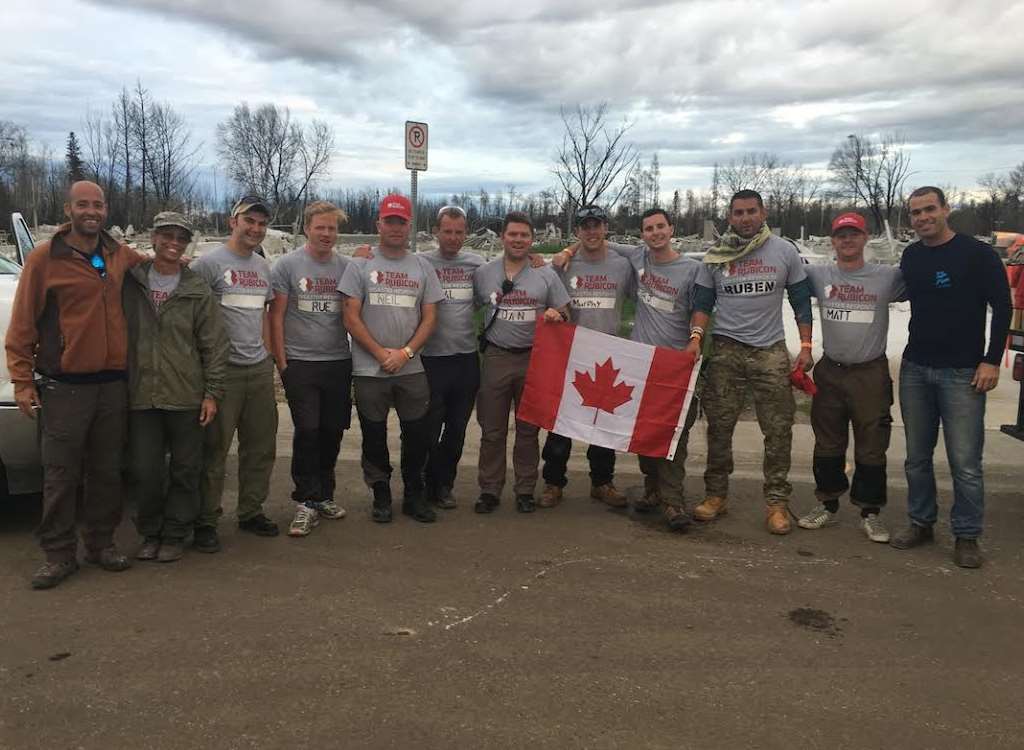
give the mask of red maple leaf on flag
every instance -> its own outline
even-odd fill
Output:
[[[582,398],[582,405],[596,408],[595,421],[599,412],[604,411],[613,414],[616,408],[632,400],[632,394],[634,387],[623,382],[615,383],[621,370],[614,367],[610,356],[603,364],[595,364],[595,378],[590,377],[589,371],[581,372],[575,370],[575,377],[572,383]]]

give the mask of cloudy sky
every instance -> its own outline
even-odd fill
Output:
[[[430,170],[421,176],[421,190],[436,193],[515,185],[520,193],[551,186],[551,161],[561,137],[560,107],[609,101],[615,121],[626,117],[635,123],[630,135],[646,161],[656,151],[662,164],[662,190],[708,188],[712,164],[767,150],[791,162],[822,170],[835,146],[850,133],[901,132],[912,150],[912,184],[936,183],[970,189],[983,172],[1004,172],[1024,159],[1024,1],[826,0],[815,2],[544,0],[490,3],[443,0],[221,0],[4,0],[0,21],[0,118],[23,124],[34,138],[61,152],[68,130],[80,130],[87,109],[106,110],[120,88],[139,78],[158,100],[169,101],[188,121],[212,163],[216,125],[241,101],[287,105],[298,119],[323,118],[335,127],[339,147],[329,183],[352,188],[408,184],[401,150],[405,119],[427,120],[431,128]]]

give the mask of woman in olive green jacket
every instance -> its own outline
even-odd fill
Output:
[[[186,534],[190,531],[199,510],[199,479],[202,468],[203,429],[212,421],[223,393],[228,348],[219,309],[208,283],[179,262],[193,232],[184,216],[166,211],[154,219],[153,240],[155,258],[136,267],[125,278],[123,301],[128,328],[129,416],[129,463],[137,495],[137,529],[144,540],[136,558],[172,562],[182,556]]]

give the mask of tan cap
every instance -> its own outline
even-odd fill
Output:
[[[190,235],[194,233],[193,225],[180,213],[171,211],[166,211],[157,214],[154,218],[153,225],[154,230],[166,227],[177,227],[186,230]]]
[[[232,208],[231,216],[236,217],[251,210],[257,210],[265,214],[269,217],[273,215],[266,200],[250,194],[239,199]]]

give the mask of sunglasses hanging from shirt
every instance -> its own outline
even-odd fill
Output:
[[[504,297],[510,293],[514,288],[514,283],[510,280],[506,278],[502,283],[501,288],[501,294],[496,299],[494,305],[494,311],[490,319],[483,329],[479,336],[479,351],[482,353],[486,351],[489,343],[486,338],[486,334],[493,325],[500,312],[500,304]]]

